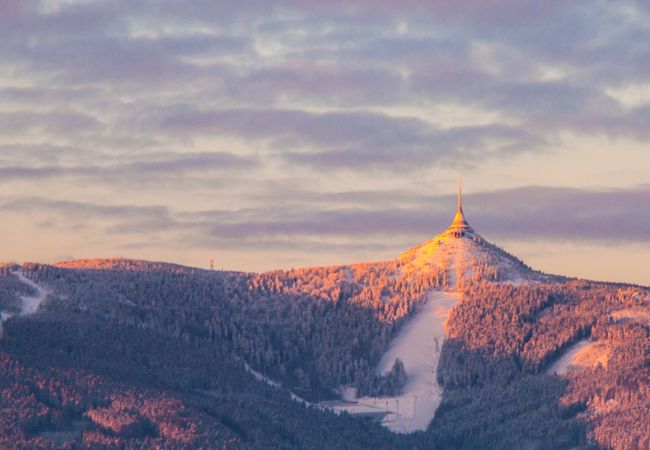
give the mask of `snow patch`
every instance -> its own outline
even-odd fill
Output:
[[[3,323],[11,317],[12,317],[12,314],[4,312],[0,312],[0,337],[2,337],[3,333]]]
[[[367,414],[386,415],[381,423],[393,432],[406,433],[427,429],[442,399],[442,387],[437,384],[436,373],[445,334],[445,325],[450,311],[460,298],[458,294],[433,291],[428,294],[426,302],[411,320],[404,325],[378,364],[378,373],[389,372],[397,358],[401,359],[405,367],[407,379],[402,395],[394,397],[371,397],[353,398],[355,392],[349,388],[343,391],[346,402],[329,402],[327,406],[337,412],[346,411],[351,414]]]
[[[578,352],[583,349],[591,345],[590,340],[584,339],[574,344],[566,350],[560,358],[556,362],[551,365],[547,371],[548,374],[552,374],[563,375],[573,369],[577,367],[573,364],[573,360]]]
[[[254,369],[244,362],[244,366],[245,370],[253,375],[257,380],[265,383],[275,388],[280,389],[284,389],[280,383],[269,378]],[[309,406],[311,403],[300,397],[296,395],[291,391],[287,390],[291,396],[292,400],[302,403]]]
[[[334,391],[341,396],[340,397],[345,401],[351,402],[356,400],[357,396],[357,388],[350,386],[343,386],[338,389]]]
[[[26,284],[35,289],[37,293],[35,297],[25,296],[20,296],[21,302],[22,302],[20,315],[27,315],[35,313],[42,302],[44,301],[48,294],[46,290],[39,286],[31,280],[25,277],[21,270],[12,272],[22,283]],[[0,312],[0,338],[3,334],[3,326],[4,322],[13,316],[11,313],[4,312]]]
[[[48,294],[47,291],[23,275],[22,271],[19,270],[12,273],[17,276],[21,282],[28,285],[37,291],[37,295],[35,297],[25,296],[20,296],[22,303],[22,308],[21,315],[26,315],[35,313],[42,302],[44,301]]]
[[[245,370],[253,375],[256,380],[261,381],[271,386],[276,388],[280,388],[281,384],[265,376],[259,372],[256,371],[246,363],[244,363]]]
[[[595,367],[599,365],[603,367],[607,367],[608,362],[611,351],[606,345],[591,342],[587,338],[576,343],[567,349],[564,353],[547,371],[548,374],[552,374],[563,375],[571,371],[591,367]]]
[[[513,279],[505,282],[517,287],[521,286],[527,283],[527,280],[526,280],[519,276],[517,276]]]
[[[611,317],[617,320],[629,320],[643,322],[650,325],[650,311],[647,311],[639,309],[626,309],[613,312]]]

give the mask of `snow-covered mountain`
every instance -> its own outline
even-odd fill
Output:
[[[397,358],[404,364],[407,379],[399,395],[375,397],[371,396],[356,397],[354,390],[349,387],[341,387],[344,401],[331,403],[332,409],[355,415],[374,417],[382,416],[381,423],[392,431],[406,433],[426,429],[440,404],[444,390],[435,377],[440,357],[440,350],[446,338],[446,325],[450,312],[460,300],[459,292],[466,285],[479,282],[521,284],[525,283],[549,281],[553,278],[535,271],[520,260],[484,239],[469,225],[462,208],[462,199],[459,185],[458,208],[451,225],[437,236],[402,253],[396,261],[402,279],[435,278],[439,280],[437,287],[430,289],[414,316],[402,326],[376,368],[378,374],[384,375],[389,374]]]
[[[484,239],[469,225],[462,208],[462,198],[459,185],[457,212],[450,226],[436,237],[410,249],[400,255],[399,259],[406,274],[434,272],[442,273],[445,279],[443,284],[456,288],[465,283],[470,282],[482,281],[509,282],[517,284],[526,281],[548,281],[549,277],[533,270],[517,258]]]
[[[164,263],[119,259],[74,260],[55,264],[0,264],[0,370],[1,388],[14,394],[2,405],[0,442],[18,442],[16,448],[38,448],[65,444],[92,449],[104,441],[128,448],[152,445],[185,448],[235,443],[235,448],[579,448],[587,441],[617,448],[647,448],[648,362],[650,288],[570,279],[539,273],[481,236],[465,218],[459,192],[458,209],[450,226],[433,238],[388,261],[254,273],[210,271]],[[165,407],[172,396],[178,403]],[[332,400],[338,391],[343,399]]]
[[[456,286],[458,282],[462,280],[466,282],[483,280],[487,281],[520,283],[526,281],[547,281],[549,277],[533,270],[521,261],[483,238],[477,232],[469,232],[461,236],[455,236],[447,229],[436,237],[406,251],[398,257],[406,273],[418,273],[436,271],[442,272],[446,278],[449,285]]]

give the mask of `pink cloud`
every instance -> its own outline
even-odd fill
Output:
[[[333,9],[352,12],[372,12],[380,10],[389,11],[396,13],[429,12],[433,14],[450,15],[463,17],[477,15],[496,20],[503,19],[507,20],[516,18],[537,16],[546,12],[563,3],[558,0],[551,0],[544,2],[529,0],[494,0],[487,2],[483,0],[403,0],[399,1],[391,0],[331,0],[324,2],[317,0],[288,0],[289,5],[298,8],[322,9],[329,10]]]

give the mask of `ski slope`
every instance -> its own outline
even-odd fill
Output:
[[[20,281],[36,290],[37,294],[35,297],[25,296],[20,296],[22,303],[22,308],[21,315],[26,315],[35,313],[40,305],[45,299],[47,296],[47,291],[23,275],[22,271],[15,271],[14,274],[18,277]]]
[[[566,350],[562,356],[547,370],[548,374],[564,375],[570,371],[588,368],[593,368],[597,366],[607,367],[611,353],[611,348],[601,341],[593,342],[587,339],[583,339],[574,344]]]
[[[20,296],[21,302],[22,302],[20,315],[26,315],[34,313],[38,310],[38,308],[48,295],[46,290],[39,286],[31,280],[24,276],[23,272],[19,270],[12,272],[21,282],[30,286],[36,290],[37,294],[35,297],[27,296]],[[3,331],[3,323],[7,320],[12,317],[12,314],[5,312],[0,312],[0,337],[2,337]]]
[[[586,339],[579,341],[568,348],[556,362],[551,365],[547,371],[548,374],[552,374],[563,375],[572,370],[579,367],[575,360],[577,355],[583,350],[588,348],[592,345],[590,341]]]
[[[378,367],[378,373],[389,372],[397,358],[401,359],[405,367],[407,379],[402,395],[395,397],[370,397],[354,398],[351,392],[347,392],[347,402],[341,402],[330,406],[336,411],[346,411],[351,414],[378,412],[388,412],[381,424],[395,432],[407,433],[426,429],[433,418],[442,398],[442,389],[437,383],[436,372],[445,334],[445,324],[451,310],[460,298],[458,294],[436,291],[429,293],[424,305],[409,322],[404,325],[380,361]]]

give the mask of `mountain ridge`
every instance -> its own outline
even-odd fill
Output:
[[[485,267],[494,266],[513,266],[516,270],[515,274],[507,272],[495,273],[490,277],[495,281],[517,281],[510,278],[515,275],[534,280],[539,280],[562,276],[544,274],[529,267],[524,262],[475,233],[471,235],[458,238],[450,237],[446,231],[430,239],[407,249],[392,259],[361,261],[351,263],[328,265],[313,265],[289,269],[273,269],[261,272],[221,269],[210,269],[164,261],[117,257],[72,259],[46,263],[27,261],[21,264],[15,263],[0,263],[0,267],[19,267],[40,264],[67,269],[94,270],[177,270],[211,272],[258,274],[271,273],[279,271],[305,270],[323,268],[347,268],[355,266],[388,263],[394,262],[404,266],[406,270],[412,272],[432,266],[458,272],[457,267],[463,263],[462,259],[453,258],[452,263],[445,260],[461,250],[469,257],[465,260],[470,267],[474,263],[479,263]],[[439,256],[443,260],[435,260]]]
[[[650,288],[545,275],[481,237],[466,220],[459,195],[458,210],[451,225],[444,232],[385,261],[262,272],[215,271],[169,263],[119,258],[80,259],[51,264],[28,263],[0,265],[0,306],[3,335],[0,342],[0,386],[16,397],[0,407],[0,445],[10,439],[19,448],[94,447],[99,445],[132,448],[179,448],[217,442],[237,448],[388,448],[392,449],[537,448],[631,448],[650,439],[642,418],[650,415],[650,324],[644,319],[650,312]],[[422,431],[397,437],[376,424],[291,402],[290,391],[313,403],[339,398],[336,392],[345,386],[354,388],[371,417],[393,420],[391,430],[403,432]],[[548,372],[552,364],[577,345],[594,345],[605,357],[558,376]],[[433,387],[436,396],[425,403],[402,391],[412,369],[419,374],[416,397]],[[33,314],[17,316],[26,298],[34,298],[40,291],[46,296]],[[434,346],[423,345],[425,365],[411,353],[424,336],[434,336]],[[285,389],[279,390],[263,384],[250,373],[279,382]],[[137,399],[142,399],[165,410],[157,415]],[[409,366],[392,359],[407,351]],[[421,321],[422,314],[436,314],[437,322]],[[417,405],[429,407],[414,423]],[[629,432],[624,436],[615,433],[623,421]],[[411,405],[414,418],[403,413]],[[377,403],[387,402],[385,414]]]

